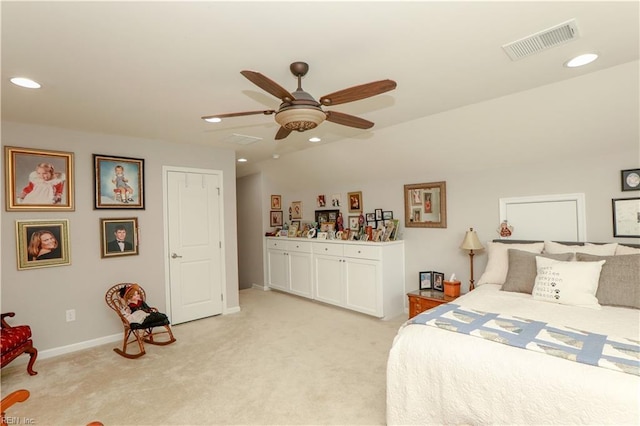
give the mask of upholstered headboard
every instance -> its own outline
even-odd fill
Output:
[[[539,240],[522,240],[500,239],[494,239],[493,242],[503,243],[508,244],[525,244],[529,243],[544,242]],[[560,244],[569,245],[585,245],[585,242],[573,242],[557,241],[553,241]],[[617,243],[620,245],[636,248],[640,248],[640,244],[626,243]],[[590,242],[589,244],[610,244],[612,243]]]

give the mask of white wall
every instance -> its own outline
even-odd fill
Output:
[[[620,170],[640,167],[639,73],[638,61],[532,90],[477,104],[385,129],[373,130],[374,136],[367,140],[350,140],[313,148],[261,164],[264,181],[263,205],[268,205],[269,194],[282,194],[285,214],[291,202],[300,200],[303,204],[303,221],[313,221],[316,195],[342,193],[343,204],[348,191],[362,191],[364,211],[371,212],[377,208],[394,211],[394,217],[401,217],[401,234],[406,244],[406,291],[417,288],[418,271],[437,270],[448,275],[454,272],[468,287],[469,273],[469,255],[459,247],[467,228],[475,227],[482,242],[498,238],[499,198],[572,193],[584,193],[586,197],[587,240],[593,241],[640,242],[632,239],[613,238],[611,199],[640,196],[638,192],[621,192]],[[447,229],[404,228],[403,184],[447,181],[447,207],[448,225]],[[486,254],[480,251],[475,257],[475,281],[486,266]],[[262,216],[264,229],[269,229],[268,214]],[[348,216],[347,209],[342,207],[343,215]],[[518,238],[517,227],[512,238]]]
[[[238,197],[238,249],[239,255],[238,264],[240,289],[250,288],[254,285],[262,286],[264,281],[262,263],[262,243],[264,232],[262,228],[262,217],[268,213],[269,205],[264,212],[262,208],[262,181],[258,173],[237,179],[237,192],[243,195]]]
[[[197,145],[184,146],[159,141],[89,133],[3,122],[2,129],[2,145],[56,150],[73,152],[75,157],[75,212],[2,212],[1,227],[1,299],[1,312],[15,311],[14,324],[29,324],[32,328],[35,345],[40,351],[81,343],[122,332],[122,326],[117,317],[105,304],[104,294],[109,287],[118,282],[138,282],[145,288],[150,304],[162,310],[166,309],[165,290],[162,167],[166,165],[221,170],[223,174],[224,192],[226,295],[225,307],[230,310],[239,307],[237,255],[235,154],[231,151],[221,150]],[[145,159],[146,210],[93,210],[93,157],[93,153]],[[71,265],[18,271],[16,265],[15,221],[27,219],[56,219],[69,218]],[[139,255],[104,259],[100,258],[100,218],[117,218],[138,216],[140,232]],[[66,309],[75,309],[78,316],[76,322],[65,322]]]

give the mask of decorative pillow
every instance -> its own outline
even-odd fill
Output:
[[[607,305],[628,307],[640,309],[640,254],[608,256],[598,256],[580,253],[576,253],[576,257],[579,262],[586,261],[590,262],[602,260],[606,261],[601,270],[596,297],[601,305]]]
[[[640,248],[635,248],[627,246],[620,244],[619,243],[616,249],[615,254],[616,255],[623,255],[636,254],[640,254]]]
[[[571,253],[576,253],[578,252],[604,256],[614,255],[617,247],[619,243],[599,244],[586,243],[585,245],[567,245],[545,240],[544,245],[544,253],[548,254]]]
[[[508,249],[508,270],[505,281],[501,288],[502,291],[518,292],[530,294],[532,293],[537,273],[536,256],[562,261],[570,261],[573,257],[573,253],[549,254],[539,254],[513,249]]]
[[[521,244],[508,244],[496,242],[488,242],[487,247],[488,261],[484,272],[481,276],[477,283],[478,286],[484,284],[504,284],[508,270],[508,249],[516,249],[539,254],[541,253],[544,246],[544,242]]]
[[[561,304],[572,305],[596,309],[602,309],[595,296],[602,266],[606,261],[588,262],[563,262],[536,256],[537,274],[532,294],[534,299]]]

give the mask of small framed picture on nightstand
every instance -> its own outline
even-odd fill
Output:
[[[426,271],[422,272],[419,272],[419,289],[422,290],[430,289],[432,288],[433,278],[433,271]]]
[[[433,275],[433,289],[439,291],[444,291],[444,273],[434,272]]]

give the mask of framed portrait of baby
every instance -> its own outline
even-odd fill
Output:
[[[5,159],[6,211],[54,211],[58,210],[69,211],[75,210],[74,203],[74,153],[7,146],[4,151]]]
[[[18,270],[66,265],[70,265],[69,236],[69,225],[68,220],[64,219],[58,220],[40,220],[16,221],[17,261]]]
[[[94,189],[95,209],[144,209],[145,194],[144,189],[144,159],[120,157],[93,154],[95,171],[94,180]]]

